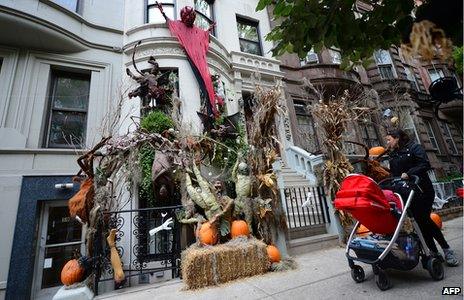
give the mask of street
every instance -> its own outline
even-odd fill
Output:
[[[444,234],[450,245],[454,249],[461,264],[453,268],[445,266],[445,277],[443,281],[434,282],[420,264],[410,272],[388,271],[393,287],[383,292],[378,289],[370,266],[363,265],[366,275],[366,281],[358,284],[352,280],[343,248],[336,247],[320,251],[313,252],[295,257],[298,264],[298,270],[279,273],[269,273],[265,275],[248,278],[215,287],[192,291],[183,291],[183,284],[180,280],[169,281],[163,285],[135,287],[99,296],[97,299],[337,299],[341,298],[354,299],[402,299],[406,298],[421,299],[435,299],[443,297],[447,299],[462,299],[462,293],[458,296],[442,296],[442,287],[463,287],[463,270],[462,266],[463,246],[463,219],[461,217],[444,222]]]

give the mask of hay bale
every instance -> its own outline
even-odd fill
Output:
[[[252,276],[265,273],[269,270],[270,264],[267,254],[266,248],[266,244],[258,240],[240,237],[221,245],[201,247],[197,245],[193,245],[187,249],[182,254],[182,276],[187,289],[195,289],[212,285],[215,285],[240,278]]]

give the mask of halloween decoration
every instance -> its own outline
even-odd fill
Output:
[[[81,262],[77,259],[72,259],[67,262],[62,269],[61,274],[61,281],[64,285],[68,286],[78,282],[82,282],[85,271],[84,267],[83,267]]]
[[[187,289],[196,289],[212,285],[223,283],[240,278],[262,274],[267,272],[270,266],[270,262],[266,252],[266,245],[262,242],[256,239],[249,239],[245,237],[239,237],[224,244],[217,245],[213,247],[200,247],[195,244],[186,249],[182,254],[182,279],[185,284]]]
[[[252,225],[253,217],[253,213],[251,201],[250,197],[251,187],[251,180],[250,171],[248,165],[244,162],[240,162],[240,159],[238,159],[232,171],[232,177],[235,182],[235,186],[236,196],[234,214],[237,216],[243,214],[245,218],[246,224],[248,224],[249,230],[253,234]]]
[[[107,238],[107,242],[110,249],[111,255],[111,264],[113,269],[114,275],[115,289],[119,288],[123,286],[125,282],[125,275],[122,266],[121,260],[118,253],[117,248],[116,250],[115,239],[117,230],[115,229],[111,229],[109,234]]]
[[[213,245],[217,243],[218,237],[217,230],[214,226],[214,225],[208,222],[204,222],[201,226],[198,232],[198,236],[201,243],[204,244],[209,245]]]
[[[357,142],[351,141],[347,141],[345,142],[358,145],[364,148],[366,154],[363,159],[357,160],[352,163],[353,164],[361,163],[362,165],[363,174],[370,177],[375,181],[378,182],[390,176],[390,171],[386,168],[382,166],[379,161],[382,156],[387,153],[383,147],[375,147],[370,149],[365,145]],[[373,155],[376,153],[378,153],[376,158],[372,159],[368,156]]]
[[[437,226],[441,229],[442,229],[443,225],[441,217],[436,213],[432,213],[431,212],[430,217]]]
[[[386,150],[385,148],[381,146],[376,146],[378,147],[373,147],[369,149],[369,152],[368,150],[370,156],[377,156],[382,155],[384,154]]]
[[[141,42],[140,40],[134,47],[132,58],[133,68],[141,75],[137,76],[132,73],[129,68],[126,68],[127,75],[138,83],[139,87],[132,91],[128,93],[129,98],[138,97],[142,98],[147,97],[156,100],[156,105],[163,105],[167,103],[167,94],[173,92],[167,88],[159,86],[159,80],[160,76],[160,71],[159,66],[154,57],[150,56],[148,63],[153,66],[149,71],[142,73],[137,67],[135,63],[134,57],[136,50],[137,44],[138,46]]]
[[[93,199],[95,192],[94,186],[94,182],[92,178],[87,178],[81,183],[80,190],[69,200],[68,204],[70,216],[74,218],[79,218],[80,222],[87,223],[90,210],[93,205]]]
[[[161,5],[157,2],[156,2],[159,9],[166,21],[172,35],[176,37],[184,49],[199,84],[200,88],[209,100],[209,105],[207,105],[207,113],[210,118],[220,116],[216,105],[223,105],[223,99],[216,96],[207,63],[206,54],[209,48],[209,36],[210,32],[214,27],[214,22],[208,30],[202,30],[193,24],[196,16],[195,11],[192,7],[187,6],[181,9],[181,20],[170,20],[165,14]]]
[[[449,123],[448,121],[440,117],[438,111],[439,113],[440,106],[454,100],[462,100],[463,96],[455,78],[451,77],[441,77],[431,83],[429,87],[429,91],[431,96],[431,101],[434,108],[434,114],[437,119],[441,121]]]
[[[167,154],[160,151],[156,151],[154,161],[152,167],[152,177],[153,189],[157,206],[168,206],[174,194],[175,187],[173,178],[172,177],[172,158]]]
[[[246,222],[242,220],[235,220],[237,221],[233,221],[231,227],[231,237],[234,238],[238,237],[239,236],[248,236],[250,233],[248,226]]]
[[[280,250],[279,252],[278,248],[272,245],[268,245],[266,249],[269,258],[272,263],[279,262],[281,259]]]
[[[361,223],[360,225],[356,231],[357,235],[361,237],[364,237],[370,234],[371,233],[369,229],[363,225]]]
[[[403,54],[411,58],[418,57],[426,61],[430,61],[437,57],[444,61],[448,60],[452,54],[452,44],[451,40],[447,38],[444,31],[436,26],[434,23],[428,20],[422,20],[422,21],[414,23],[409,37],[410,43],[400,45]]]

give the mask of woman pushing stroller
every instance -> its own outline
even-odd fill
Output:
[[[399,129],[395,129],[388,132],[386,136],[387,148],[389,152],[389,160],[391,175],[395,177],[400,177],[406,180],[410,178],[413,174],[420,178],[419,187],[420,189],[414,198],[410,208],[413,215],[422,232],[426,244],[435,257],[439,257],[438,250],[433,239],[437,241],[443,250],[446,262],[448,266],[458,266],[459,262],[444,237],[441,231],[430,217],[435,194],[432,183],[429,178],[427,172],[431,167],[424,150],[420,145],[413,142],[405,132]]]

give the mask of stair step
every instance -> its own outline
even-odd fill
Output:
[[[338,245],[338,234],[330,234],[326,233],[323,234],[307,237],[295,239],[288,241],[287,243],[289,250],[289,255],[297,255],[319,250],[320,250]]]

